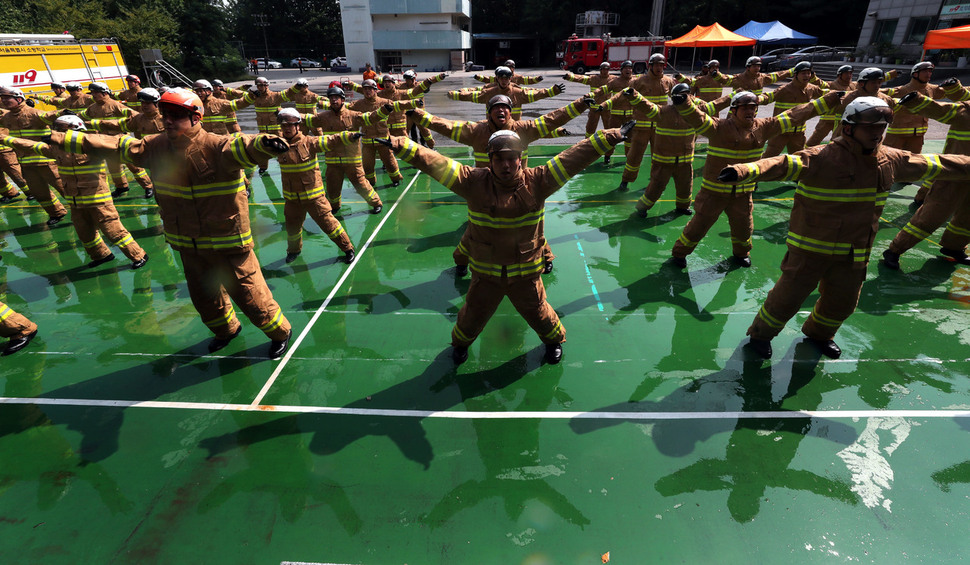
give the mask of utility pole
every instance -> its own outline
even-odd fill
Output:
[[[269,61],[270,59],[269,54],[268,43],[266,33],[266,28],[269,24],[266,20],[265,14],[254,14],[256,21],[255,25],[262,28],[264,40],[265,53],[264,66],[265,70],[269,68]]]

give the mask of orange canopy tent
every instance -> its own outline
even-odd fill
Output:
[[[970,25],[946,29],[932,30],[927,32],[924,42],[923,50],[942,49],[961,49],[970,48]]]
[[[696,47],[730,47],[728,65],[730,66],[730,54],[734,46],[752,46],[756,44],[756,39],[745,37],[734,33],[715,22],[709,26],[697,26],[686,34],[678,38],[665,42],[667,47],[693,47],[696,55]],[[693,70],[693,60],[697,58],[692,56],[692,72]]]

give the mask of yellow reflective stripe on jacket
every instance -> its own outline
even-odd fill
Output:
[[[61,197],[71,206],[88,206],[106,203],[112,201],[111,192],[104,192],[90,195],[68,196]]]
[[[182,235],[171,233],[166,231],[165,236],[166,240],[172,247],[192,248],[206,250],[215,250],[228,249],[250,245],[254,242],[251,231],[247,231],[243,233],[224,236],[205,236],[194,238]]]
[[[560,187],[566,183],[572,175],[567,172],[564,167],[560,158],[557,156],[547,161],[546,164],[555,181],[557,187]]]
[[[925,135],[928,128],[925,126],[898,128],[889,127],[886,131],[887,135],[891,134],[893,135],[912,136]]]
[[[333,156],[327,153],[324,160],[326,164],[345,165],[353,165],[362,163],[362,158],[360,155],[352,156]]]
[[[919,183],[930,181],[934,179],[943,172],[943,166],[937,154],[922,154],[927,163],[927,172],[915,182]]]
[[[755,189],[756,184],[753,182],[745,182],[734,184],[728,184],[716,181],[714,181],[704,178],[706,179],[702,179],[701,188],[713,191],[713,192],[727,194],[753,192]]]
[[[852,190],[814,187],[809,186],[802,182],[799,182],[796,189],[796,195],[814,200],[832,202],[872,202],[879,206],[884,205],[887,199],[888,192],[884,191],[878,191],[877,187],[865,188],[856,188]]]
[[[834,256],[844,256],[851,257],[854,262],[863,262],[867,260],[871,249],[865,249],[853,248],[852,244],[815,239],[789,231],[786,241],[791,246],[808,251],[825,255]]]
[[[541,256],[533,262],[505,265],[491,264],[478,261],[473,257],[469,257],[469,267],[473,270],[481,274],[500,277],[504,274],[509,277],[534,275],[540,273],[544,268],[544,260]]]
[[[319,197],[325,194],[325,187],[321,185],[321,186],[305,191],[300,191],[294,192],[283,189],[283,195],[286,200],[311,200]]]
[[[754,161],[761,158],[764,151],[763,147],[745,150],[733,150],[722,147],[714,146],[708,146],[708,155],[712,157],[717,157],[727,159],[746,161]]]
[[[245,185],[242,173],[235,179],[223,182],[190,186],[183,186],[170,184],[157,180],[154,181],[155,188],[159,195],[187,199],[191,199],[215,196],[231,195],[245,190]]]
[[[694,155],[693,153],[682,155],[673,156],[654,153],[652,156],[652,162],[662,164],[679,164],[692,163]]]
[[[662,127],[658,125],[655,131],[658,136],[679,137],[686,137],[695,135],[694,129],[689,127],[685,128],[672,128]]]
[[[778,180],[782,182],[788,182],[795,181],[800,176],[804,169],[804,163],[801,158],[795,155],[786,154],[782,156],[785,160],[787,171],[785,175]],[[740,165],[748,169],[747,177],[756,176],[761,173],[760,168],[755,163],[749,162]]]
[[[544,219],[544,209],[542,210],[534,211],[521,216],[512,218],[500,217],[496,217],[480,212],[469,210],[468,214],[469,222],[476,225],[488,228],[503,229],[518,229],[524,227],[536,225]]]
[[[947,132],[947,140],[960,141],[970,141],[970,130],[956,130],[952,128]]]
[[[106,171],[104,160],[97,163],[92,163],[81,165],[72,166],[66,165],[62,165],[58,166],[59,172],[71,175],[92,174],[99,174]]]
[[[5,320],[15,312],[8,306],[6,304],[0,303],[1,308],[0,309],[0,322]]]
[[[604,155],[613,149],[613,145],[609,143],[605,135],[601,129],[589,138],[591,144],[600,155]]]
[[[315,158],[302,163],[280,163],[279,165],[282,173],[299,173],[313,170],[318,168],[318,162]]]

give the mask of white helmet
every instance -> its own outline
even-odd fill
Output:
[[[873,67],[869,67],[864,69],[860,72],[858,77],[858,81],[862,82],[872,80],[879,80],[881,81],[885,79],[885,73],[881,69]]]
[[[199,89],[212,90],[213,88],[211,83],[208,80],[200,79],[195,81],[193,85],[193,89]]]
[[[509,77],[509,78],[513,76],[513,72],[509,67],[505,66],[500,66],[495,69],[495,76],[498,77]]]
[[[138,100],[156,103],[159,101],[161,94],[154,88],[149,87],[141,89],[136,95]]]
[[[487,144],[487,151],[490,156],[495,153],[508,152],[522,153],[523,149],[523,145],[521,139],[517,133],[511,130],[498,130],[491,135]]]
[[[295,84],[299,87],[304,86],[308,86],[308,82],[305,78],[301,78],[297,80]]]
[[[106,83],[100,82],[91,82],[88,86],[89,92],[96,93],[102,93],[106,94],[110,93],[110,89]]]
[[[79,84],[81,83],[73,82],[68,82],[70,83],[66,83],[65,88],[69,91],[80,91],[83,87]]]
[[[254,83],[256,85],[269,85],[269,80],[264,77],[259,77],[255,78]]]
[[[25,97],[21,89],[13,87],[0,86],[0,95],[11,96],[16,98],[25,99]]]
[[[891,124],[893,119],[893,114],[892,110],[886,102],[880,98],[864,96],[852,100],[846,107],[843,113],[842,120],[842,124],[878,124],[880,123]]]
[[[736,108],[740,106],[753,105],[758,105],[758,97],[753,92],[747,91],[739,91],[732,96],[730,104],[730,108]]]
[[[745,64],[745,67],[749,67],[755,65],[762,65],[762,59],[757,56],[753,56],[748,58]]]
[[[404,71],[403,75],[402,76],[407,79],[408,78],[416,78],[416,74],[415,71],[409,69],[409,70]]]
[[[77,115],[64,115],[58,117],[53,124],[66,127],[72,130],[85,131],[86,129],[83,121]]]
[[[283,108],[278,111],[277,116],[277,120],[280,124],[290,122],[288,123],[298,122],[301,120],[301,116],[299,112],[294,108]]]

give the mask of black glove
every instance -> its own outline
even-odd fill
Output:
[[[589,96],[586,96],[581,99],[583,103],[589,107],[591,107],[596,104],[596,102],[594,98]]]
[[[36,102],[35,103],[35,99],[31,98],[26,98],[25,101],[26,105],[30,107],[34,107]]]
[[[628,97],[634,97],[636,92],[634,88],[632,87],[627,87],[622,91],[623,95],[627,96]]]
[[[558,94],[563,92],[565,88],[565,85],[561,83],[557,84],[556,83],[553,87],[555,94]]]
[[[414,105],[418,108],[423,108],[425,104],[423,98],[418,98],[417,100],[416,98]]]
[[[954,86],[955,86],[959,83],[959,79],[956,77],[950,77],[942,82],[941,85],[942,87],[947,88]]]
[[[719,182],[730,183],[734,183],[739,180],[739,176],[738,172],[734,169],[730,167],[727,167],[722,169],[718,175],[717,179]]]
[[[472,77],[476,80],[482,81],[484,78],[482,75],[476,74]]]
[[[919,97],[919,93],[914,91],[906,94],[899,99],[900,104],[904,105],[908,102],[913,100]]]
[[[835,91],[836,93],[835,95],[840,102],[844,97],[846,94],[846,92],[844,91]]]
[[[678,81],[682,81],[684,77],[681,73],[677,72],[674,76],[674,78]]]
[[[358,141],[363,135],[363,133],[358,131],[359,132],[353,132],[349,133],[348,137],[353,141]]]
[[[280,154],[289,150],[289,146],[282,138],[273,136],[274,137],[265,137],[259,138],[263,148],[275,154]]]
[[[386,103],[381,106],[384,113],[389,114],[393,112],[394,110],[394,105],[391,103]]]
[[[259,96],[259,91],[257,86],[253,85],[249,87],[248,91],[253,97]]]
[[[437,75],[436,76],[436,82],[439,82],[445,78],[446,78],[446,73],[442,72]]]
[[[566,136],[570,136],[574,135],[574,134],[564,127],[560,127],[558,130],[558,135],[561,137]]]
[[[412,109],[411,110],[407,110],[404,112],[406,116],[410,117],[414,115],[415,115],[416,111]]]
[[[40,142],[44,143],[49,145],[52,144],[52,135],[48,134],[40,137]]]
[[[624,141],[629,140],[631,134],[636,124],[636,120],[629,120],[620,127],[619,130],[622,136]]]
[[[351,88],[352,83],[348,81],[343,81],[345,82],[341,82],[341,88],[345,90],[350,90]]]
[[[540,75],[536,77],[536,82],[542,82],[543,80],[543,76]]]
[[[674,106],[678,106],[686,103],[688,98],[688,94],[684,93],[680,93],[676,94],[672,94],[670,97],[672,102]]]
[[[374,141],[389,148],[393,148],[393,144],[390,138],[373,138]]]
[[[64,109],[58,114],[61,116],[75,115],[77,114],[70,109]]]
[[[709,73],[709,75],[713,78],[715,78],[720,75],[719,71],[715,70],[711,70]]]
[[[569,80],[572,75],[571,73],[567,72],[562,77],[562,79],[567,80]]]

